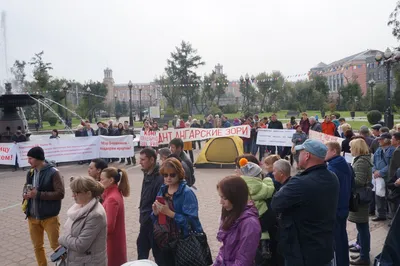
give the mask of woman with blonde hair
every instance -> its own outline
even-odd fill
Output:
[[[104,193],[104,188],[101,184],[90,177],[76,177],[71,181],[70,186],[75,203],[67,212],[67,220],[64,226],[63,234],[59,237],[59,244],[67,249],[66,264],[70,266],[87,265],[105,266],[107,263],[106,242],[107,234],[106,213],[103,207],[99,201],[99,197]]]
[[[107,246],[108,266],[119,266],[127,262],[126,232],[125,231],[125,219],[124,202],[123,197],[128,197],[130,193],[130,187],[127,172],[123,169],[119,169],[112,167],[110,167],[103,170],[100,177],[100,183],[104,186],[105,190],[103,194],[103,206],[105,210],[107,218]]]
[[[351,256],[351,258],[356,260],[349,262],[353,265],[369,265],[370,261],[369,255],[370,249],[369,213],[369,203],[360,203],[358,206],[358,211],[354,212],[350,211],[348,219],[351,222],[356,223],[356,227],[358,232],[356,243],[350,245],[350,251],[360,253],[359,257],[355,256]],[[366,190],[371,188],[372,174],[372,167],[370,151],[364,139],[355,139],[350,142],[350,150],[351,154],[354,158],[352,166],[355,174],[355,183],[356,191]]]

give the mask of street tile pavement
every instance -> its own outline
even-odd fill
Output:
[[[21,201],[22,187],[25,181],[26,172],[22,171],[13,172],[3,169],[0,173],[0,265],[36,265],[33,249],[30,239],[27,222],[21,208]],[[196,169],[196,185],[198,189],[196,193],[198,198],[200,219],[204,229],[207,234],[209,243],[214,258],[220,246],[215,237],[219,226],[219,220],[221,208],[219,202],[219,197],[216,190],[216,185],[219,180],[226,176],[234,173],[233,170],[225,169]],[[136,243],[139,227],[138,219],[139,215],[138,208],[143,174],[142,173],[139,166],[129,166],[127,169],[131,186],[131,196],[125,199],[127,244],[128,260],[134,260],[137,258]],[[62,204],[62,208],[60,214],[61,229],[66,220],[66,212],[73,203],[72,194],[69,188],[69,177],[74,176],[87,175],[87,165],[65,165],[58,168],[64,177],[66,189],[66,194]],[[388,229],[387,223],[376,223],[370,222],[371,234],[371,259],[379,253],[383,245]],[[348,223],[348,227],[349,241],[354,240],[356,236],[355,224]],[[52,254],[46,235],[45,238],[45,247],[48,257]],[[112,166],[123,168],[124,165],[113,163]]]

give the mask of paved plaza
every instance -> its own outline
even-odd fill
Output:
[[[36,265],[33,249],[30,239],[27,222],[21,208],[21,199],[22,189],[25,179],[26,172],[20,170],[16,172],[12,172],[9,170],[1,169],[0,175],[0,265]],[[196,185],[198,189],[197,195],[199,203],[200,219],[204,229],[208,236],[209,242],[214,258],[219,250],[219,244],[216,240],[216,233],[218,229],[220,212],[219,198],[216,189],[216,184],[221,178],[234,173],[233,170],[221,169],[196,169]],[[139,215],[138,210],[141,186],[143,176],[140,166],[129,166],[127,169],[131,186],[131,196],[125,199],[127,244],[128,252],[128,259],[133,260],[137,258],[136,245],[136,239],[138,234],[139,226],[138,219]],[[62,203],[62,208],[60,213],[61,225],[61,229],[66,220],[66,211],[73,203],[71,191],[69,188],[69,178],[72,176],[87,175],[87,165],[70,165],[62,165],[58,167],[63,176],[66,187],[66,193],[65,198]],[[377,223],[371,222],[371,259],[375,257],[380,252],[389,228],[386,223]],[[354,223],[348,223],[349,240],[354,240],[356,237],[356,231]],[[45,237],[45,246],[48,256],[52,253],[48,243],[47,237]],[[120,164],[115,163],[111,166],[124,167]]]

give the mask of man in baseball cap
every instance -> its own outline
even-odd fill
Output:
[[[303,144],[294,147],[299,154],[299,165],[304,171],[294,176],[274,195],[271,205],[275,212],[281,214],[281,221],[285,226],[281,229],[279,242],[282,243],[283,252],[286,265],[302,265],[306,260],[308,265],[327,265],[333,260],[333,231],[336,220],[336,213],[339,195],[339,182],[337,176],[328,170],[325,161],[328,148],[321,142],[316,140],[306,140]],[[295,239],[295,242],[287,243],[286,239]]]

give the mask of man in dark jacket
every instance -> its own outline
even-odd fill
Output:
[[[150,250],[152,250],[153,255],[157,264],[162,266],[161,252],[154,240],[153,235],[153,223],[151,218],[152,206],[156,199],[157,194],[159,191],[161,186],[164,182],[164,178],[159,174],[159,166],[157,162],[157,155],[155,150],[151,148],[144,148],[140,153],[140,162],[144,176],[141,192],[140,205],[139,204],[140,215],[139,219],[140,227],[139,235],[137,241],[137,247],[138,259],[148,259]]]
[[[181,160],[182,161],[186,163],[190,170],[190,173],[187,173],[188,177],[187,184],[189,186],[193,186],[195,182],[195,178],[193,164],[192,162],[187,155],[183,150],[183,146],[184,146],[182,139],[178,138],[174,138],[176,139],[172,139],[169,145],[170,145],[171,152],[177,155]]]
[[[199,124],[197,119],[193,119],[193,123],[191,124],[191,128],[201,128],[201,125]],[[200,151],[201,149],[201,142],[199,139],[198,141],[194,141],[192,142],[193,148],[194,149],[196,149],[196,142],[198,143],[199,149]]]
[[[322,132],[321,124],[317,121],[315,117],[311,117],[309,118],[310,126],[310,130],[312,130],[318,132]]]
[[[336,219],[336,214],[339,192],[339,182],[337,176],[328,170],[324,161],[327,152],[327,148],[323,143],[316,140],[307,140],[301,145],[296,146],[296,151],[299,152],[299,167],[306,170],[292,177],[274,196],[271,205],[275,212],[281,214],[280,233],[279,243],[286,265],[307,266],[319,266],[330,265],[333,258],[333,232]]]
[[[105,129],[103,122],[97,122],[98,129],[96,130],[96,134],[97,136],[104,135],[102,136],[106,136],[110,135],[107,133],[109,133],[107,129],[106,127]]]
[[[268,125],[268,129],[283,129],[283,126],[281,121],[277,120],[277,116],[274,112],[271,116],[271,120]],[[267,146],[267,148],[271,154],[275,154],[276,150],[276,146]],[[283,147],[278,146],[278,154],[281,154],[282,148]]]
[[[349,260],[348,237],[346,229],[348,215],[349,213],[349,202],[351,194],[352,178],[353,172],[343,156],[340,156],[341,150],[341,145],[337,142],[327,142],[326,145],[328,149],[327,154],[325,158],[328,163],[328,170],[336,174],[338,178],[340,187],[339,193],[339,197],[336,215],[336,223],[334,233],[336,260],[336,265],[340,266],[345,265],[349,265]]]
[[[63,180],[58,170],[46,161],[43,149],[39,146],[31,149],[27,152],[28,161],[32,168],[28,171],[25,185],[23,198],[27,201],[25,212],[28,219],[30,236],[33,244],[38,265],[47,265],[46,255],[44,248],[44,231],[46,231],[51,247],[54,251],[59,246],[58,241],[60,228],[59,217],[58,217],[61,207],[61,201],[64,197],[65,192]]]

